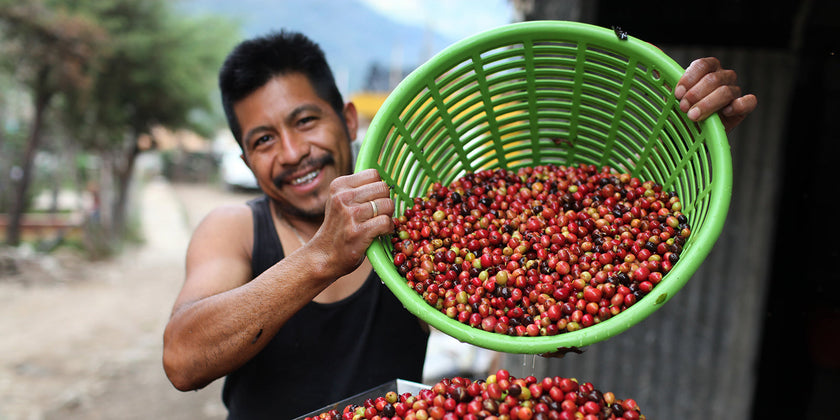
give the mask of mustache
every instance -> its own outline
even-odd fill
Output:
[[[327,154],[317,158],[307,158],[295,167],[284,170],[277,175],[273,180],[274,185],[279,188],[288,183],[292,175],[301,171],[301,169],[308,168],[314,169],[323,167],[327,165],[336,163],[332,154]]]

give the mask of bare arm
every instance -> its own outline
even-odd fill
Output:
[[[241,238],[243,232],[253,228],[243,220],[243,212],[251,212],[245,207],[237,210],[227,209],[218,210],[208,215],[195,232],[187,252],[185,283],[175,303],[172,315],[164,334],[164,368],[175,387],[184,390],[200,388],[236,369],[256,354],[289,318],[331,282],[315,268],[324,265],[315,254],[300,252],[290,255],[258,277],[250,282],[250,250]]]
[[[387,187],[380,181],[374,170],[336,179],[331,186],[331,198],[327,205],[324,223],[310,242],[250,281],[251,231],[253,227],[248,206],[218,209],[207,216],[194,233],[187,252],[185,281],[164,334],[164,368],[171,382],[180,390],[198,389],[238,368],[261,351],[287,320],[338,278],[352,271],[364,260],[364,252],[374,238],[394,229],[389,214],[393,212],[393,203],[387,196]],[[377,198],[380,215],[374,218],[368,201]]]

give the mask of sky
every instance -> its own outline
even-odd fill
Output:
[[[499,26],[511,23],[513,15],[512,7],[507,0],[359,0],[374,9],[398,22],[421,26],[429,25],[433,29],[442,34],[459,40],[480,32]]]

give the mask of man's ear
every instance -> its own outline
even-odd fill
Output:
[[[347,102],[344,107],[343,114],[351,142],[356,140],[358,128],[358,117],[357,110],[355,106],[352,102]]]
[[[246,166],[251,170],[250,165],[243,152],[239,155],[240,159],[244,162]]]

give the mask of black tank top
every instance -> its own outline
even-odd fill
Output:
[[[421,382],[428,335],[424,332],[415,316],[408,312],[373,271],[360,289],[343,300],[328,304],[310,302],[287,322],[260,353],[240,368],[226,377],[222,398],[229,411],[228,419],[291,419],[397,378]],[[248,202],[254,218],[254,239],[252,257],[252,272],[254,278],[285,256],[274,225],[267,197],[263,196]]]

